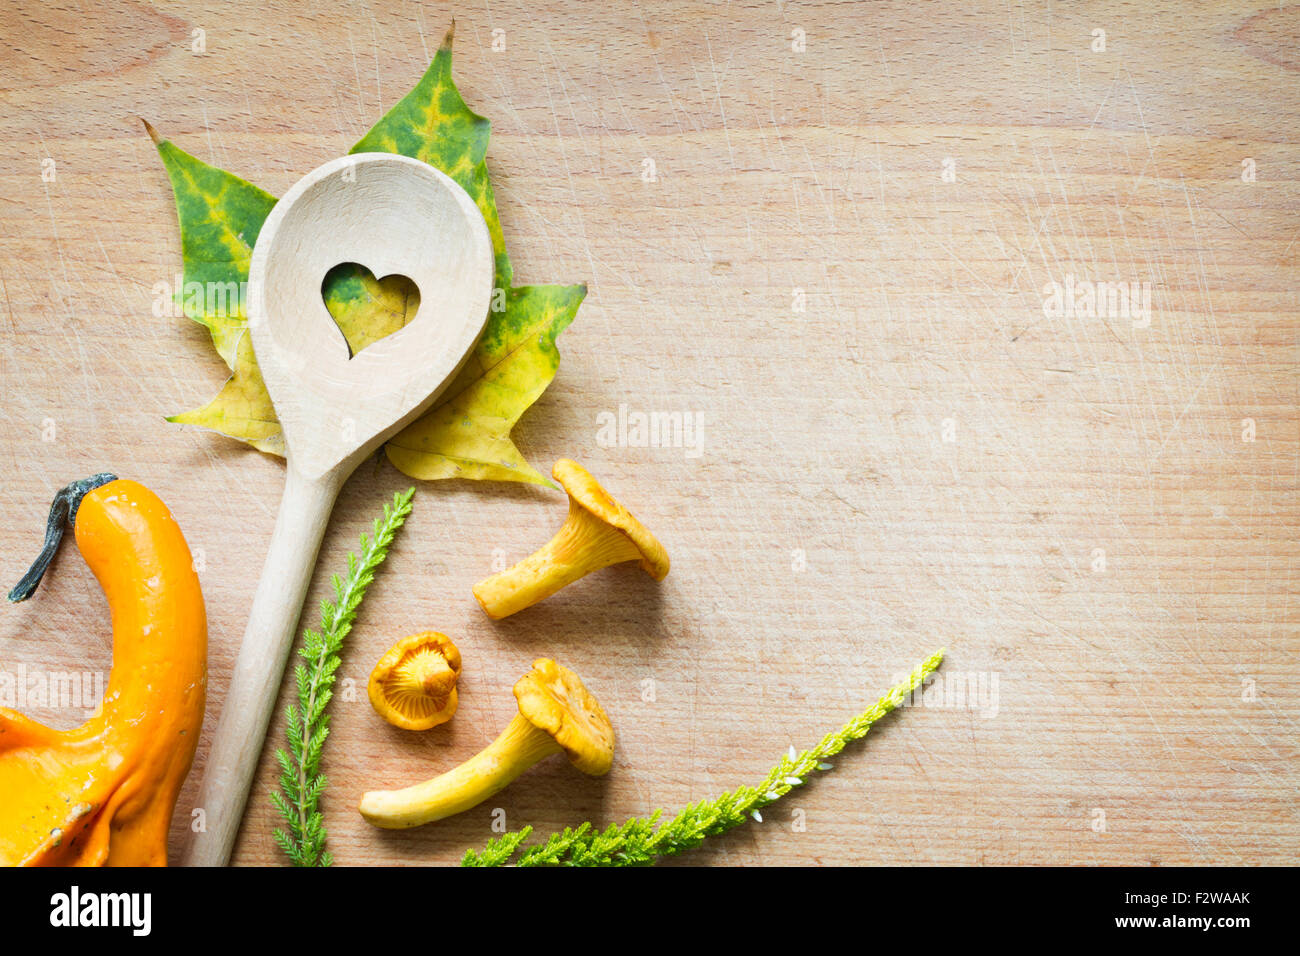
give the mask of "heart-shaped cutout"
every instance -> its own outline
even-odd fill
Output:
[[[381,339],[398,331],[414,319],[419,309],[420,293],[414,282],[404,275],[393,274],[377,279],[369,268],[358,263],[346,262],[331,268],[322,281],[321,294],[327,309],[347,342],[351,358]]]

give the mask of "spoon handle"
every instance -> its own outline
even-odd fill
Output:
[[[249,619],[207,759],[204,778],[191,826],[191,836],[183,863],[188,866],[224,866],[229,860],[293,643],[299,617],[328,520],[342,482],[332,477],[313,480],[302,477],[290,462],[279,513]]]

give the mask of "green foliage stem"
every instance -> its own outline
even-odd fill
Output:
[[[480,851],[468,851],[461,866],[503,866],[518,854],[517,866],[631,866],[652,864],[658,858],[676,855],[752,819],[762,823],[761,810],[802,785],[814,772],[832,769],[825,761],[841,752],[847,744],[863,738],[877,721],[898,707],[942,663],[943,650],[938,651],[916,667],[905,680],[892,688],[872,706],[836,731],[828,734],[815,747],[797,754],[793,747],[757,786],[743,786],[712,799],[689,805],[670,820],[660,823],[664,811],[657,811],[648,818],[634,818],[601,831],[586,823],[551,836],[546,842],[519,850],[533,829],[528,826],[493,839]]]
[[[380,564],[384,561],[396,533],[411,512],[414,487],[394,496],[392,503],[384,506],[382,517],[374,521],[373,536],[361,535],[359,554],[349,553],[346,579],[333,575],[334,601],[322,600],[320,630],[306,629],[299,654],[305,661],[295,667],[298,703],[286,707],[288,750],[278,748],[276,756],[281,768],[280,791],[271,793],[272,801],[287,824],[287,830],[277,828],[274,835],[279,846],[295,866],[331,866],[333,857],[325,850],[326,834],[319,803],[328,782],[319,769],[323,744],[329,732],[329,715],[325,712],[331,698],[335,676],[341,662],[340,651],[356,617],[357,609]]]

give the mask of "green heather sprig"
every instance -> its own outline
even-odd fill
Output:
[[[411,512],[414,487],[394,496],[391,505],[384,505],[383,516],[374,522],[373,536],[360,535],[360,554],[349,554],[346,579],[333,575],[334,601],[324,600],[321,604],[321,622],[319,631],[308,628],[304,630],[304,642],[298,653],[306,660],[295,667],[298,703],[287,705],[287,750],[276,750],[281,769],[280,792],[272,792],[271,799],[289,827],[275,830],[276,842],[295,866],[330,866],[333,857],[325,850],[326,833],[318,803],[328,781],[319,771],[322,748],[329,731],[329,716],[324,712],[330,700],[342,644],[351,629],[359,605],[380,564],[384,561],[395,535]]]
[[[634,818],[598,832],[589,822],[553,835],[544,843],[519,850],[533,829],[529,826],[490,840],[481,852],[467,851],[461,866],[506,866],[518,852],[517,866],[631,866],[652,864],[657,858],[675,855],[700,844],[708,837],[721,834],[751,819],[762,822],[761,810],[803,784],[814,772],[833,769],[826,760],[842,751],[847,744],[865,736],[875,722],[898,707],[942,663],[942,649],[920,664],[905,680],[888,691],[874,705],[803,753],[796,753],[793,747],[757,786],[744,786],[713,799],[690,805],[661,825],[662,810],[646,818]]]

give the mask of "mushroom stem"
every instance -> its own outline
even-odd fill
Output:
[[[473,590],[476,598],[491,619],[501,619],[539,602],[593,571],[612,565],[641,558],[641,552],[633,541],[621,531],[595,518],[576,502],[571,501],[568,516],[563,526],[547,544],[519,563],[478,583]]]
[[[433,779],[401,790],[367,792],[362,797],[359,809],[364,818],[373,825],[388,829],[405,829],[442,819],[470,809],[503,789],[525,771],[541,760],[563,749],[550,734],[536,726],[523,716],[518,714],[491,745],[458,767]]]
[[[456,675],[443,655],[435,651],[430,651],[415,655],[399,668],[400,677],[411,686],[420,688],[427,697],[438,699],[445,699],[456,682]]]

